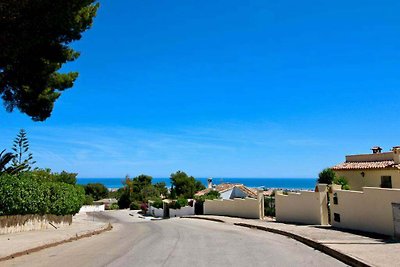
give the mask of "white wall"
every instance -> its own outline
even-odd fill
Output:
[[[238,217],[247,218],[254,218],[258,219],[263,217],[263,203],[262,199],[245,198],[245,199],[238,198],[234,199],[226,199],[206,200],[204,204],[204,214],[209,215],[217,215]]]
[[[155,217],[163,217],[164,215],[163,209],[161,208],[155,208],[151,206],[150,205],[149,210],[150,215],[154,216]]]
[[[105,209],[105,205],[103,204],[101,205],[86,205],[82,206],[79,212],[79,213],[90,212],[97,212],[104,211]]]
[[[331,223],[334,227],[350,229],[378,233],[388,235],[393,235],[394,233],[393,215],[391,203],[400,203],[400,189],[387,189],[371,187],[364,187],[362,191],[333,190],[333,194],[331,196],[332,202],[330,206],[331,208]],[[340,217],[340,222],[334,221],[334,215],[336,212]],[[338,204],[333,204],[333,197],[336,192]]]
[[[178,217],[190,215],[194,215],[194,204],[193,207],[189,206],[182,207],[181,209],[169,209],[170,217]]]
[[[301,191],[297,193],[289,192],[288,195],[285,195],[281,192],[277,192],[275,197],[276,221],[281,222],[286,222],[307,224],[320,225],[328,225],[327,199],[326,190],[326,185],[319,185],[319,192],[305,191]]]

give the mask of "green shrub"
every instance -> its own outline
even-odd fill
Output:
[[[124,189],[118,200],[118,204],[121,209],[125,209],[128,208],[133,209],[129,206],[132,204],[130,198],[129,191]],[[139,209],[138,207],[137,209]]]
[[[103,184],[99,183],[90,183],[84,186],[85,193],[86,195],[90,195],[92,196],[94,200],[99,200],[105,198],[107,198],[109,193],[108,190]]]
[[[93,201],[94,201],[91,195],[85,195],[85,198],[84,205],[93,205]]]
[[[111,210],[118,210],[119,208],[118,204],[114,203],[108,208]]]
[[[154,199],[154,201],[151,205],[152,207],[160,209],[161,208],[163,208],[163,202],[161,198],[158,198]]]
[[[130,203],[129,207],[131,211],[132,210],[140,210],[140,203],[133,201],[135,202]]]
[[[4,175],[0,176],[0,215],[46,214],[63,215],[76,214],[85,201],[85,197],[83,188],[68,184],[57,182],[40,181],[34,177],[30,176],[29,172],[18,176]]]
[[[350,187],[347,180],[344,176],[341,176],[336,178],[333,181],[334,184],[341,185],[341,189],[346,190],[350,190]]]
[[[174,209],[179,209],[188,205],[188,203],[187,199],[183,198],[180,198],[175,201],[174,201],[169,204],[169,208]]]

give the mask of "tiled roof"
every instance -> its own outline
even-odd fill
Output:
[[[215,186],[215,190],[219,192],[220,193],[224,192],[231,189],[236,186],[243,186],[243,184],[229,183],[224,183]],[[206,189],[199,191],[194,195],[197,196],[201,196],[206,194],[210,192],[211,190],[211,188],[206,188]]]
[[[364,162],[366,161],[360,162],[345,162],[332,167],[331,169],[336,170],[352,170],[373,169],[380,169],[393,168],[400,169],[400,165],[399,164],[395,164],[393,160],[387,160],[383,161],[372,161]]]
[[[252,197],[257,198],[257,189],[253,190],[255,189],[252,189],[248,188],[243,185],[240,185],[235,187],[238,188],[249,196]]]

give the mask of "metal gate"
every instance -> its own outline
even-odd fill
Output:
[[[394,237],[400,239],[400,203],[392,203],[393,218],[394,232]]]
[[[204,202],[202,201],[195,201],[194,205],[195,205],[194,209],[195,213],[195,215],[203,215],[204,213]]]

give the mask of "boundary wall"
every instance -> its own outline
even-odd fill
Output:
[[[105,211],[105,205],[103,204],[101,205],[83,205],[79,211],[79,213],[90,212],[98,212]]]
[[[330,197],[331,199],[331,223],[334,227],[347,229],[358,230],[392,236],[394,235],[394,225],[392,203],[400,203],[400,189],[391,189],[372,187],[364,187],[362,191],[334,190]]]
[[[247,218],[262,219],[264,216],[264,205],[263,198],[259,199],[247,198],[243,199],[239,198],[233,199],[226,199],[206,200],[204,203],[204,215],[217,215],[237,217]]]
[[[0,216],[0,234],[7,234],[21,232],[36,230],[40,230],[52,228],[58,228],[70,225],[72,222],[72,215],[58,216],[48,214],[50,215],[18,215],[4,216]]]
[[[276,221],[281,222],[285,222],[316,225],[329,225],[327,202],[327,185],[323,184],[318,184],[315,192],[311,191],[300,191],[295,193],[289,192],[286,196],[282,191],[278,191],[275,196]]]

